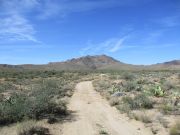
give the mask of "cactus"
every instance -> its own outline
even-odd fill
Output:
[[[160,86],[156,86],[154,90],[154,96],[161,97],[163,97],[165,93],[164,92]]]

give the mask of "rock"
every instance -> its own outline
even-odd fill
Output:
[[[125,94],[127,93],[120,92],[116,92],[111,96],[114,97],[119,97],[127,95]]]

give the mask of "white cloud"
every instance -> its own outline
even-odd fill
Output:
[[[36,0],[13,0],[9,1],[5,0],[0,0],[0,34],[1,44],[3,41],[3,43],[15,41],[29,41],[33,42],[40,43],[36,38],[35,35],[36,31],[33,26],[32,22],[27,19],[26,14],[30,12],[34,8],[38,5],[38,1]]]
[[[17,14],[13,14],[13,15],[6,17],[5,17],[2,19],[0,19],[0,39],[7,41],[13,41],[26,40],[36,42],[38,42],[36,38],[34,37],[35,31],[33,27],[29,22],[29,21],[24,18],[24,17]]]
[[[114,42],[114,47],[113,45],[112,49],[108,50],[111,52],[116,52],[122,47],[123,43],[127,37],[122,37],[124,38],[121,38]]]
[[[38,41],[35,36],[36,32],[35,28],[33,26],[33,22],[27,18],[31,17],[42,19],[49,19],[49,18],[57,16],[62,17],[73,13],[89,11],[107,8],[122,6],[126,6],[133,5],[139,3],[143,3],[146,1],[150,1],[148,0],[75,0],[77,1],[71,0],[0,0],[0,25],[1,23],[0,30],[0,39],[4,39],[15,40],[19,41],[20,40],[26,40],[34,42],[38,42]],[[33,14],[34,16],[31,15]]]
[[[81,55],[90,54],[103,53],[107,52],[112,53],[114,53],[120,50],[121,49],[128,48],[132,48],[135,46],[124,46],[125,39],[126,40],[129,36],[130,35],[119,38],[111,38],[104,41],[100,43],[93,43],[89,41],[88,42],[86,45],[86,47],[81,49],[80,53]]]

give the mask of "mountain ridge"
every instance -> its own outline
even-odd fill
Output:
[[[0,69],[35,69],[54,70],[102,70],[106,69],[113,70],[136,70],[155,69],[159,69],[157,70],[164,69],[176,69],[180,70],[180,60],[176,60],[168,61],[163,63],[159,63],[151,65],[137,65],[127,64],[115,59],[114,58],[103,54],[104,55],[97,55],[91,56],[89,55],[77,58],[73,58],[62,62],[51,62],[47,64],[38,65],[32,64],[16,65],[0,64]]]

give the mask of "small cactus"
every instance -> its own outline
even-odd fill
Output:
[[[154,90],[154,96],[161,97],[163,97],[165,93],[164,92],[160,86],[156,86],[156,88]]]

